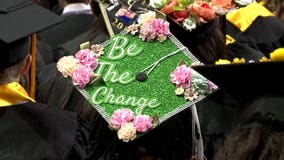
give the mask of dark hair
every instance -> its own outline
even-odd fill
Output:
[[[282,0],[257,0],[257,2],[262,2],[266,8],[272,12],[273,12],[273,14],[283,20],[284,20],[284,1]]]
[[[17,78],[21,73],[21,71],[25,64],[25,62],[27,55],[23,59],[16,64],[4,69],[0,69],[0,85],[2,85],[16,80]]]
[[[225,36],[223,32],[223,18],[226,18],[224,17],[219,17],[207,23],[203,24],[190,32],[191,31],[187,31],[180,26],[175,23],[170,21],[171,22],[170,27],[171,32],[187,47],[189,48],[189,49],[196,58],[203,63],[208,64],[214,64],[218,59],[222,58],[226,58]]]
[[[4,69],[14,65],[24,59],[29,52],[30,50],[30,39],[29,37],[25,37],[25,38],[20,39],[10,43],[5,43],[7,42],[0,41],[0,69]]]
[[[270,159],[277,160],[283,159],[284,151],[284,132],[278,132],[262,125],[254,125],[254,126],[243,128],[238,129],[231,133],[227,135],[227,136],[222,147],[220,147],[213,160],[266,160]]]

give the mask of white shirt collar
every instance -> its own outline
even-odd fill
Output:
[[[90,5],[83,3],[71,3],[73,4],[68,4],[68,5],[64,7],[62,14],[67,14],[77,12],[86,11],[90,11],[91,14],[91,9]]]

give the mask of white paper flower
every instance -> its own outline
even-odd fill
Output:
[[[164,42],[167,38],[167,36],[162,34],[160,34],[159,36],[158,34],[157,40],[160,42]]]
[[[94,53],[97,58],[101,57],[104,53],[104,47],[100,45],[96,44],[91,46],[91,51]]]
[[[198,99],[198,93],[195,89],[191,87],[192,88],[187,88],[184,93],[184,97],[187,101],[188,100],[192,101]]]
[[[130,123],[126,123],[122,124],[121,128],[118,130],[117,134],[119,139],[123,141],[124,142],[128,142],[132,140],[136,137],[136,129],[133,123],[129,122]]]
[[[155,12],[151,11],[145,13],[140,15],[137,21],[139,23],[137,24],[142,24],[146,23],[151,20],[155,19],[156,15]]]
[[[60,58],[58,62],[57,63],[57,67],[58,71],[62,73],[62,74],[66,79],[69,75],[70,77],[74,72],[80,65],[79,60],[77,59],[73,56],[65,56],[61,58]]]
[[[141,25],[133,24],[126,27],[126,33],[130,33],[131,35],[135,35],[139,30],[139,26]]]

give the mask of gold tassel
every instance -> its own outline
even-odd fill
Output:
[[[37,57],[36,52],[36,35],[35,32],[32,36],[31,41],[31,53],[32,59],[30,71],[30,97],[34,99],[35,99],[35,86],[36,70],[36,61]]]

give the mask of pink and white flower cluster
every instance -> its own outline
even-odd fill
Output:
[[[125,108],[121,109],[119,109],[115,110],[111,118],[110,123],[110,124],[113,128],[118,129],[117,135],[118,133],[118,138],[124,141],[124,142],[128,142],[132,140],[136,137],[136,133],[138,132],[142,133],[147,131],[153,127],[153,122],[152,124],[153,119],[150,116],[146,115],[139,115],[135,116],[132,110]]]
[[[139,33],[140,33],[139,37],[144,41],[150,41],[157,38],[159,41],[160,37],[165,37],[169,35],[170,33],[169,26],[169,22],[166,21],[160,18],[156,18],[158,19],[153,19],[145,23],[143,23],[140,27],[140,29]]]
[[[171,82],[176,84],[177,87],[188,88],[190,87],[190,83],[192,75],[193,70],[189,67],[188,67],[184,64],[179,66],[171,73],[170,77],[171,75]]]
[[[167,37],[170,33],[169,26],[169,22],[168,22],[161,18],[156,18],[155,12],[151,11],[149,11],[145,13],[140,15],[137,21],[139,23],[137,24],[133,24],[127,27],[126,30],[127,33],[131,33],[132,35],[136,34],[137,31],[139,31],[139,37],[144,41],[150,41],[156,39],[161,42],[165,41]]]
[[[90,49],[82,49],[84,50],[79,50],[75,55],[75,57],[71,55],[72,56],[65,56],[59,59],[57,63],[57,67],[58,71],[62,73],[65,78],[70,77],[75,85],[82,89],[83,88],[94,78],[94,73],[93,71],[97,68],[98,64],[98,59],[93,53]]]
[[[194,71],[191,67],[189,67],[185,64],[181,64],[170,74],[171,82],[175,84],[176,85],[176,89],[175,91],[176,95],[183,95],[186,100],[194,101],[194,100],[198,99],[199,95],[204,95],[208,94],[219,88],[215,85],[215,84],[208,80],[204,77],[198,73]]]

